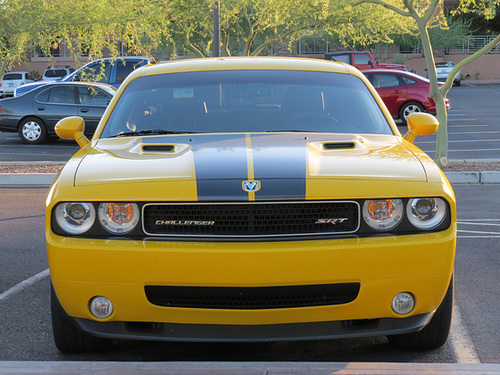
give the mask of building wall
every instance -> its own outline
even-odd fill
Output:
[[[488,54],[480,57],[480,58],[466,66],[461,71],[462,75],[462,79],[481,80],[500,80],[500,54]],[[427,76],[425,61],[423,57],[414,57],[407,60],[405,64],[410,71],[413,70],[418,74],[423,76]],[[455,54],[451,54],[435,57],[435,62],[448,61],[452,61],[456,63],[460,62],[465,58],[472,55]]]

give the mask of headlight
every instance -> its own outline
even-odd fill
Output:
[[[402,199],[380,199],[378,200],[366,200],[363,206],[363,217],[366,223],[372,228],[378,231],[388,231],[396,227],[402,219],[404,210]]]
[[[423,230],[430,230],[440,225],[443,221],[446,215],[446,204],[442,198],[418,198],[414,199],[409,199],[406,210],[409,221],[416,227]]]
[[[95,222],[96,215],[94,207],[91,203],[77,202],[71,202],[69,203],[62,203],[58,205],[55,210],[55,217],[58,224],[64,231],[70,234],[81,234],[89,230]]]
[[[100,222],[105,229],[111,233],[116,234],[125,234],[133,230],[139,221],[139,210],[137,204],[133,203],[101,203],[99,206],[98,214]]]

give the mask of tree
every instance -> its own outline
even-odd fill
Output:
[[[346,7],[351,0],[223,0],[220,4],[221,49],[224,56],[240,55],[253,56],[269,53],[271,47],[293,42],[306,34],[338,34],[345,45],[362,45],[383,41],[390,42],[388,35],[407,31],[409,22],[387,12],[376,11],[376,6],[370,13]],[[212,0],[170,0],[170,4],[173,9],[172,18],[173,41],[201,58],[210,55],[212,38]]]
[[[35,46],[33,42],[33,37],[41,32],[41,24],[40,19],[35,15],[42,14],[44,7],[43,0],[31,0],[29,4],[22,0],[0,0],[0,79],[2,78],[5,70],[9,65],[26,59],[26,50]]]
[[[456,74],[464,67],[480,57],[496,46],[500,41],[500,34],[484,47],[472,55],[465,58],[454,67],[443,86],[439,89],[437,75],[431,41],[429,35],[429,29],[437,25],[446,28],[446,20],[443,14],[443,0],[358,0],[352,3],[352,7],[361,7],[370,4],[375,4],[391,11],[400,16],[413,19],[417,27],[427,67],[430,84],[430,94],[436,104],[437,117],[440,124],[437,134],[436,154],[435,160],[440,167],[448,165],[448,146],[447,113],[445,103],[446,96],[452,86]],[[500,0],[460,0],[457,12],[473,12],[479,14],[488,19],[493,18]]]
[[[39,46],[45,55],[51,57],[51,49],[64,42],[69,52],[76,59],[83,55],[88,55],[90,59],[102,56],[104,52],[112,56],[121,55],[120,43],[126,46],[127,53],[146,54],[166,41],[170,40],[170,26],[172,15],[170,1],[162,0],[13,0],[0,0],[0,80],[6,67],[26,60],[26,52]]]

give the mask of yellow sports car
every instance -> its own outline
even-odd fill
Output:
[[[411,115],[408,120],[409,132],[403,137],[376,91],[359,71],[346,64],[312,59],[270,58],[222,58],[191,60],[152,65],[137,70],[126,79],[108,107],[91,141],[85,137],[83,119],[74,116],[60,121],[55,129],[61,138],[74,138],[81,147],[56,178],[48,194],[46,236],[52,286],[52,320],[56,346],[63,352],[103,350],[115,339],[206,341],[278,341],[386,335],[394,346],[412,348],[434,348],[443,345],[449,333],[453,300],[453,269],[456,239],[456,201],[451,186],[431,159],[411,143],[417,135],[435,133],[439,122],[425,112]]]

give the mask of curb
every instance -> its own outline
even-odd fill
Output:
[[[49,188],[57,174],[47,173],[0,173],[0,188]],[[480,172],[445,172],[445,174],[451,184],[500,184],[500,171],[482,171]]]
[[[0,187],[5,188],[41,188],[50,187],[53,181],[57,174],[47,173],[0,173]]]
[[[80,375],[92,374],[119,375],[139,375],[143,374],[172,375],[230,375],[234,374],[257,375],[328,375],[332,374],[343,375],[413,374],[455,375],[460,374],[494,375],[500,372],[500,364],[413,363],[363,362],[226,362],[88,362],[79,361],[43,362],[13,362],[0,362],[0,375],[23,374],[29,375],[38,374],[42,375],[53,374]]]

